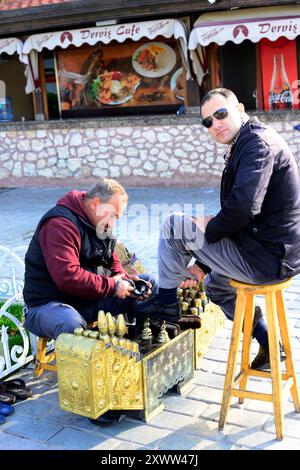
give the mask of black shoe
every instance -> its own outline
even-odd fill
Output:
[[[136,307],[136,311],[139,316],[146,318],[154,318],[162,320],[166,320],[167,322],[171,322],[175,323],[179,320],[180,316],[180,308],[178,302],[169,305],[165,305],[160,302],[156,296],[154,296],[147,300],[137,302]]]
[[[93,424],[100,425],[105,425],[114,424],[121,421],[121,420],[125,418],[125,414],[121,412],[113,410],[109,411],[108,411],[96,419],[93,419],[89,418],[89,419]]]
[[[265,348],[261,345],[260,344],[258,353],[251,364],[251,368],[254,369],[263,370],[270,369],[270,364],[269,349]],[[282,347],[280,343],[280,360],[281,362],[285,360],[286,356]]]
[[[262,311],[260,306],[255,306],[254,318],[253,323],[253,331],[257,323],[263,319],[263,316]]]

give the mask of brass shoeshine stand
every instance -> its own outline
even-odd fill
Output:
[[[203,286],[198,289],[178,289],[178,295],[183,315],[200,315],[202,327],[196,330],[188,329],[169,340],[165,322],[162,322],[161,328],[156,338],[153,337],[148,320],[145,321],[141,335],[133,340],[126,337],[128,329],[123,315],[118,315],[116,322],[110,313],[98,312],[98,331],[76,329],[73,334],[62,333],[55,341],[60,407],[65,410],[95,419],[109,410],[139,410],[141,416],[146,422],[163,409],[164,405],[161,397],[169,390],[174,389],[181,394],[186,393],[193,381],[194,369],[199,367],[202,356],[207,349],[218,328],[223,327],[224,317],[218,306],[206,302]]]

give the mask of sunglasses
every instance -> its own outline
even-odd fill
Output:
[[[225,108],[221,108],[216,111],[210,116],[202,120],[202,123],[204,127],[209,128],[212,126],[213,122],[213,117],[214,117],[218,120],[222,120],[226,118],[227,117],[229,113],[227,109]]]

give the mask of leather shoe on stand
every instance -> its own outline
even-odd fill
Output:
[[[179,304],[178,302],[169,305],[165,305],[160,302],[156,296],[153,297],[145,301],[137,302],[137,314],[141,317],[148,318],[151,320],[157,319],[158,320],[165,320],[169,323],[174,323],[180,326],[180,329],[187,329],[189,328],[196,329],[201,327],[201,322],[200,318],[196,315],[181,315]]]
[[[170,305],[165,305],[160,302],[156,296],[154,296],[144,301],[137,302],[136,307],[137,314],[145,318],[150,318],[150,319],[154,318],[162,320],[169,322],[177,323],[180,317],[180,309],[179,304],[180,303],[176,302]]]

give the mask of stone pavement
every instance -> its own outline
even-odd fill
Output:
[[[233,399],[226,426],[222,432],[218,432],[218,420],[232,323],[226,321],[224,329],[217,334],[201,365],[201,369],[195,372],[194,384],[184,397],[169,392],[164,397],[165,409],[146,424],[138,420],[135,415],[129,413],[123,421],[114,425],[98,426],[83,417],[59,409],[56,373],[47,372],[38,380],[34,379],[31,365],[14,375],[23,377],[34,392],[33,398],[15,404],[15,411],[0,428],[0,449],[67,450],[82,449],[115,450],[119,451],[145,449],[153,450],[248,449],[300,449],[300,414],[295,413],[289,394],[285,402],[285,437],[283,441],[275,440],[272,404],[265,402],[246,400],[243,406],[237,404],[237,399]],[[166,212],[175,201],[180,206],[174,209],[195,212],[203,210],[195,204],[204,204],[205,214],[214,213],[218,210],[218,190],[156,189],[129,190],[130,200],[127,219],[120,222],[118,229],[121,238],[141,259],[149,271],[156,273],[156,244],[161,213],[157,204],[165,204]],[[65,192],[66,188],[19,188],[0,190],[0,209],[2,220],[0,244],[8,246],[27,245],[40,216]],[[291,338],[298,380],[300,372],[300,278],[298,275],[285,295],[289,317]],[[270,392],[270,381],[253,378],[249,384],[258,391]],[[257,352],[257,345],[253,343],[252,356]]]

